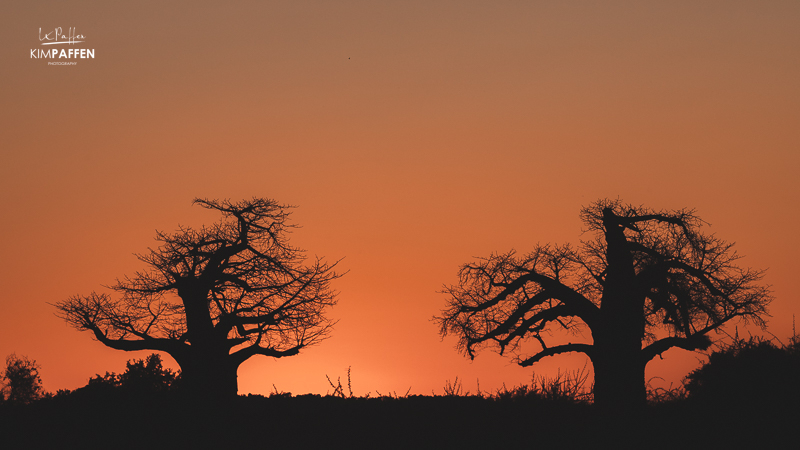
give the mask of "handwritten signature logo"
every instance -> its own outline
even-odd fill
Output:
[[[76,28],[70,27],[65,36],[61,27],[57,27],[52,31],[43,35],[42,37],[42,29],[39,27],[39,41],[46,41],[41,43],[41,45],[45,45],[74,44],[80,42],[84,42],[85,36],[76,33]]]

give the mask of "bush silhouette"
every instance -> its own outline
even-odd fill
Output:
[[[800,398],[800,347],[797,339],[793,337],[791,345],[778,346],[767,340],[752,337],[748,340],[738,339],[711,354],[707,363],[687,376],[685,386],[690,399],[726,407],[747,408],[755,406],[767,406],[772,407],[796,403]]]
[[[98,374],[90,379],[87,385],[80,390],[92,392],[107,392],[113,390],[134,394],[158,394],[177,389],[180,384],[180,373],[174,372],[170,369],[164,369],[160,355],[154,353],[143,359],[133,359],[128,361],[126,365],[126,371],[120,374],[109,372],[102,376]]]
[[[10,354],[6,360],[6,367],[2,374],[2,382],[3,382],[1,399],[12,404],[28,404],[42,397],[44,393],[40,376],[38,371],[39,367],[35,360],[31,360],[24,356],[19,357],[14,354]]]

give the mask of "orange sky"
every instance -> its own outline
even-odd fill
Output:
[[[466,390],[491,389],[530,381],[532,371],[485,351],[472,363],[454,351],[454,338],[441,340],[431,319],[444,305],[441,285],[455,283],[458,266],[476,257],[513,248],[525,253],[539,242],[578,242],[581,237],[580,207],[606,196],[658,209],[693,207],[721,238],[737,242],[743,265],[769,269],[765,280],[775,291],[769,331],[784,340],[790,336],[799,301],[794,288],[797,263],[800,184],[800,2],[781,2],[397,2],[248,2],[234,7],[194,1],[167,7],[159,2],[14,2],[3,6],[0,19],[5,42],[0,47],[0,195],[2,199],[0,279],[0,358],[12,352],[38,360],[46,389],[79,388],[95,373],[124,370],[125,360],[147,356],[110,350],[56,318],[52,304],[74,294],[88,293],[142,267],[132,254],[153,245],[154,231],[213,222],[218,217],[190,204],[194,197],[242,199],[258,195],[297,205],[292,243],[342,264],[349,273],[336,283],[341,302],[330,314],[339,321],[330,339],[289,359],[251,359],[239,369],[240,393],[269,393],[274,387],[297,394],[330,390],[324,375],[339,377],[351,366],[354,392],[441,393],[445,380],[462,379]],[[40,48],[38,34],[56,27],[74,27],[97,56],[69,68],[30,58],[30,49]],[[674,350],[647,366],[654,383],[674,383],[699,363],[697,354]],[[582,367],[582,356],[548,358],[533,368],[543,375]]]

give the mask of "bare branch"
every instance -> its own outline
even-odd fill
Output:
[[[594,349],[592,345],[588,344],[574,343],[567,344],[546,348],[529,358],[520,360],[519,362],[520,366],[527,367],[537,362],[546,357],[553,356],[559,354],[573,352],[582,352],[592,357]]]

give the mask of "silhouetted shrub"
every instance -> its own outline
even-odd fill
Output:
[[[31,360],[24,356],[19,357],[14,354],[10,354],[6,360],[6,367],[2,375],[2,394],[0,394],[0,398],[12,404],[28,404],[40,398],[45,394],[42,386],[42,382],[38,371],[39,367],[35,360]]]
[[[87,385],[79,390],[85,392],[100,393],[112,391],[117,391],[134,394],[157,394],[177,389],[180,383],[180,374],[168,369],[163,368],[161,356],[157,354],[152,354],[143,359],[132,359],[127,362],[126,371],[120,374],[109,372],[102,376],[98,374],[90,379]]]
[[[145,391],[160,392],[169,390],[179,378],[179,374],[177,374],[170,369],[164,369],[160,355],[156,354],[151,354],[144,360],[130,360],[127,364],[126,371],[119,376],[120,385],[124,388],[137,391]]]
[[[747,340],[736,339],[730,344],[711,354],[708,362],[688,375],[684,384],[690,399],[728,407],[777,406],[793,404],[800,400],[800,353],[797,339],[793,337],[791,345],[777,346],[769,341],[758,338],[751,338]]]

